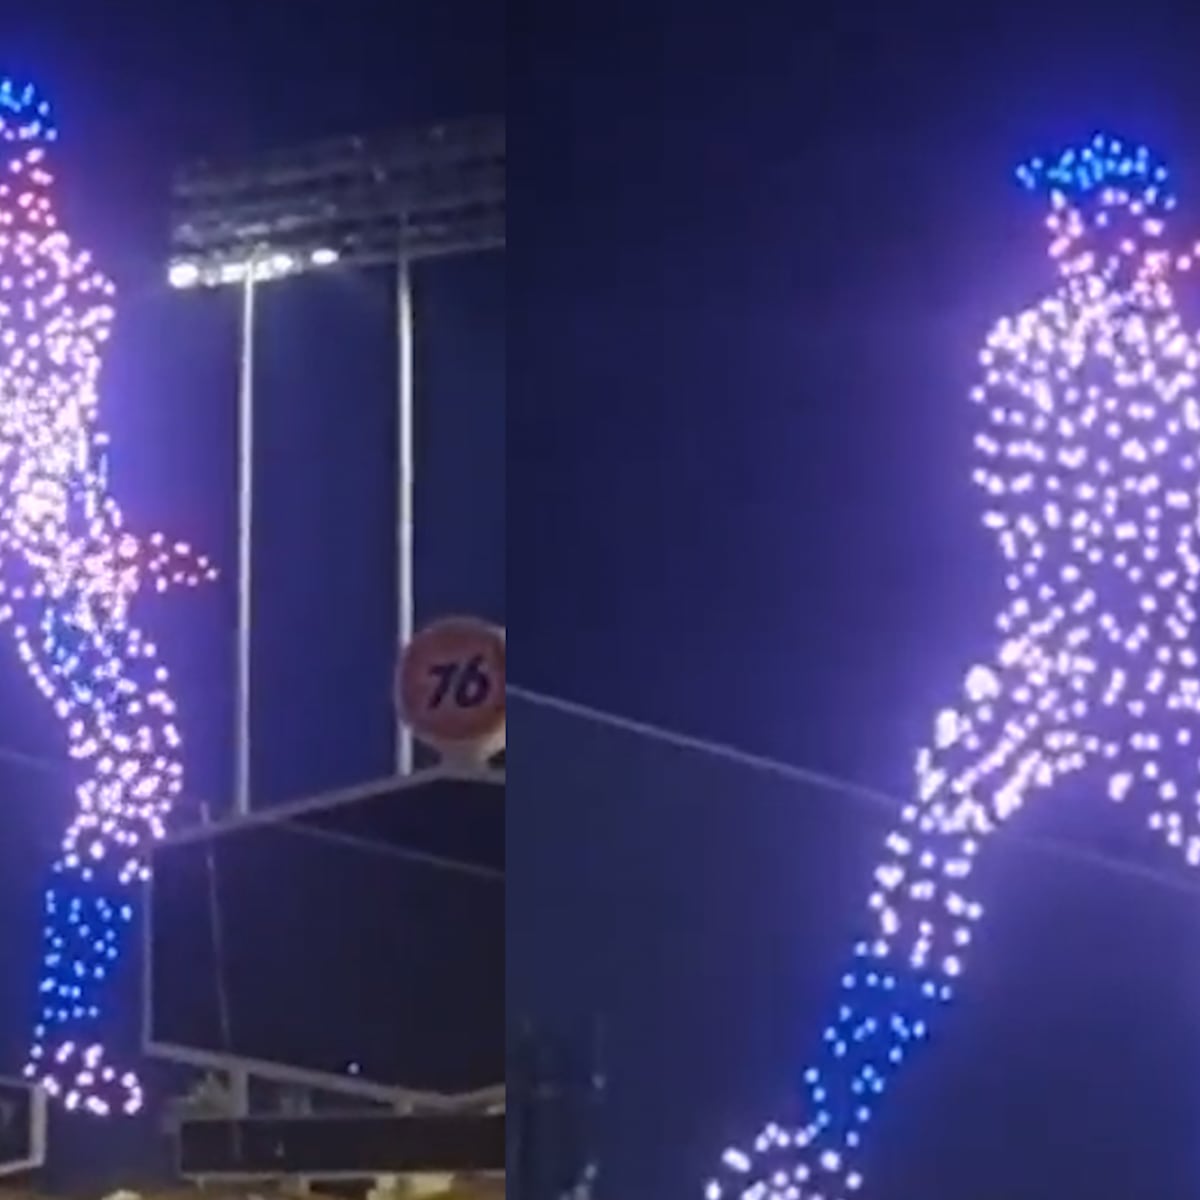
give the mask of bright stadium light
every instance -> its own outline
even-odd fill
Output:
[[[397,643],[408,644],[413,634],[413,313],[411,267],[416,260],[504,248],[505,240],[505,130],[502,120],[487,118],[448,123],[389,136],[341,138],[238,163],[202,164],[181,173],[176,180],[169,281],[175,288],[241,286],[242,302],[239,398],[239,529],[238,616],[234,804],[240,814],[250,812],[250,722],[252,595],[253,455],[253,363],[257,285],[328,268],[390,266],[396,271],[398,444],[397,449]],[[412,736],[402,721],[396,723],[396,769],[403,775],[412,769]]]
[[[225,268],[261,254],[289,256],[296,271],[339,264],[361,266],[394,264],[401,252],[410,260],[504,247],[505,130],[499,119],[472,119],[387,136],[341,138],[241,162],[198,165],[179,174],[174,187],[173,265],[185,261],[196,267],[197,282],[216,287],[229,281]]]
[[[170,285],[175,288],[187,288],[197,285],[200,281],[201,276],[199,267],[193,262],[181,260],[171,263],[169,270],[168,277]]]

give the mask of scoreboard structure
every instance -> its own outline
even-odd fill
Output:
[[[181,1176],[198,1182],[354,1180],[388,1176],[455,1178],[470,1184],[504,1176],[506,1103],[503,987],[504,771],[443,766],[238,816],[168,837],[156,848],[146,910],[144,1045],[150,1055],[206,1076],[205,1085],[177,1103],[175,1124],[177,1163]],[[287,997],[304,994],[304,1004],[287,1006]],[[370,956],[362,927],[371,926]]]

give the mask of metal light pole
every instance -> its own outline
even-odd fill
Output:
[[[237,481],[238,493],[238,555],[234,746],[234,811],[240,815],[248,815],[251,809],[251,743],[253,584],[254,350],[257,256],[252,254],[245,264],[242,291],[238,401]]]
[[[414,406],[412,267],[408,250],[402,239],[398,252],[396,279],[397,343],[397,508],[396,542],[397,646],[404,647],[412,640],[415,619],[414,576],[415,519],[414,514],[414,446],[413,442]],[[413,739],[411,730],[397,710],[395,740],[395,770],[398,775],[407,775],[413,770]]]
[[[414,460],[413,265],[420,260],[503,248],[505,241],[505,133],[502,121],[484,117],[378,138],[341,138],[240,163],[204,164],[181,173],[176,180],[170,282],[177,287],[242,285],[238,406],[238,609],[236,639],[234,809],[242,815],[250,811],[252,795],[252,726],[254,345],[256,293],[261,283],[332,266],[394,266],[396,297],[396,640],[399,647],[411,640],[414,628]],[[397,719],[393,762],[398,775],[413,770],[413,745],[407,726]]]

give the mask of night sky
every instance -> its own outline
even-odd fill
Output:
[[[981,536],[967,466],[974,359],[990,322],[1035,297],[1047,281],[1039,219],[1011,176],[1019,160],[1108,129],[1150,142],[1178,168],[1181,229],[1200,231],[1200,135],[1194,23],[1141,6],[1108,20],[1103,6],[745,5],[656,5],[578,12],[509,49],[511,285],[509,301],[510,625],[520,683],[854,778],[904,795],[914,751],[988,634],[1001,578],[992,545]],[[693,1196],[722,1147],[787,1107],[831,1006],[886,823],[878,810],[514,704],[508,907],[509,1008],[581,1033],[594,1013],[606,1023],[610,1088],[601,1141],[611,1197]],[[1200,897],[999,843],[979,876],[988,912],[959,1003],[932,1047],[891,1090],[868,1155],[870,1194],[884,1200],[1158,1196],[1184,1200],[1200,1187]],[[1029,812],[1025,828],[1181,875],[1129,813],[1111,811],[1085,780]]]
[[[234,314],[231,296],[173,296],[162,286],[168,172],[179,160],[353,130],[501,109],[509,120],[509,252],[437,271],[422,281],[422,613],[466,608],[508,621],[516,682],[905,793],[913,751],[988,633],[1000,578],[967,481],[968,388],[983,332],[1046,285],[1038,214],[1011,180],[1016,161],[1108,128],[1152,143],[1180,172],[1180,227],[1200,232],[1200,101],[1194,19],[1099,7],[749,4],[517,5],[507,30],[498,3],[183,3],[0,5],[4,61],[39,80],[60,111],[63,211],[122,287],[117,330],[103,384],[120,498],[137,525],[166,527],[232,563]],[[887,819],[880,810],[514,704],[514,786],[508,798],[507,1011],[582,1042],[597,1016],[605,1027],[610,1090],[599,1133],[610,1197],[692,1197],[723,1144],[786,1108],[829,1007]],[[933,1048],[896,1084],[869,1153],[879,1200],[1191,1197],[1200,1185],[1200,896],[1014,845],[996,845],[979,878],[990,911],[962,997]],[[375,774],[386,766],[390,659],[389,304],[386,279],[330,275],[267,299],[262,342],[261,803]],[[16,1068],[27,1027],[40,886],[68,802],[61,781],[0,767],[8,834],[0,842],[0,1053]],[[228,584],[142,612],[175,668],[196,794],[225,799],[233,600]],[[1026,830],[1181,874],[1084,782],[1027,815]],[[53,758],[57,733],[14,667],[0,671],[0,742]],[[87,1170],[99,1139],[74,1131],[73,1163]],[[417,966],[380,965],[380,986],[403,986]],[[300,989],[279,987],[271,1003],[303,1005]]]

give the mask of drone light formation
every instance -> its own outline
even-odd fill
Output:
[[[181,743],[166,669],[157,660],[156,646],[130,621],[131,600],[142,591],[194,585],[215,578],[208,560],[158,534],[143,538],[127,530],[108,483],[108,440],[98,423],[99,357],[114,318],[114,288],[60,227],[54,211],[47,155],[56,138],[48,105],[33,90],[0,81],[0,617],[32,682],[63,725],[76,779],[76,802],[45,896],[44,949],[35,1028],[25,1072],[68,1108],[101,1115],[137,1112],[144,1099],[137,1072],[106,1049],[103,1028],[111,1014],[112,983],[134,915],[138,886],[148,875],[148,847],[163,834],[168,814],[183,785]]]
[[[1200,340],[1182,325],[1172,285],[1200,256],[1167,249],[1167,215],[1175,206],[1166,169],[1145,149],[1100,136],[1051,160],[1032,159],[1016,172],[1024,187],[1045,197],[1054,283],[1040,303],[997,323],[980,355],[981,379],[970,395],[980,414],[973,479],[987,499],[983,522],[1004,557],[1006,596],[998,613],[992,651],[966,672],[959,702],[936,716],[931,743],[916,755],[915,799],[904,808],[874,876],[865,938],[856,945],[816,1059],[803,1075],[807,1101],[799,1121],[769,1123],[749,1145],[727,1149],[708,1200],[844,1200],[863,1187],[862,1146],[883,1096],[955,992],[984,909],[970,888],[973,869],[986,840],[1034,795],[1085,769],[1098,767],[1112,801],[1138,804],[1150,826],[1194,866],[1200,865],[1200,741],[1196,719],[1200,698],[1195,629],[1200,558],[1197,525]]]

